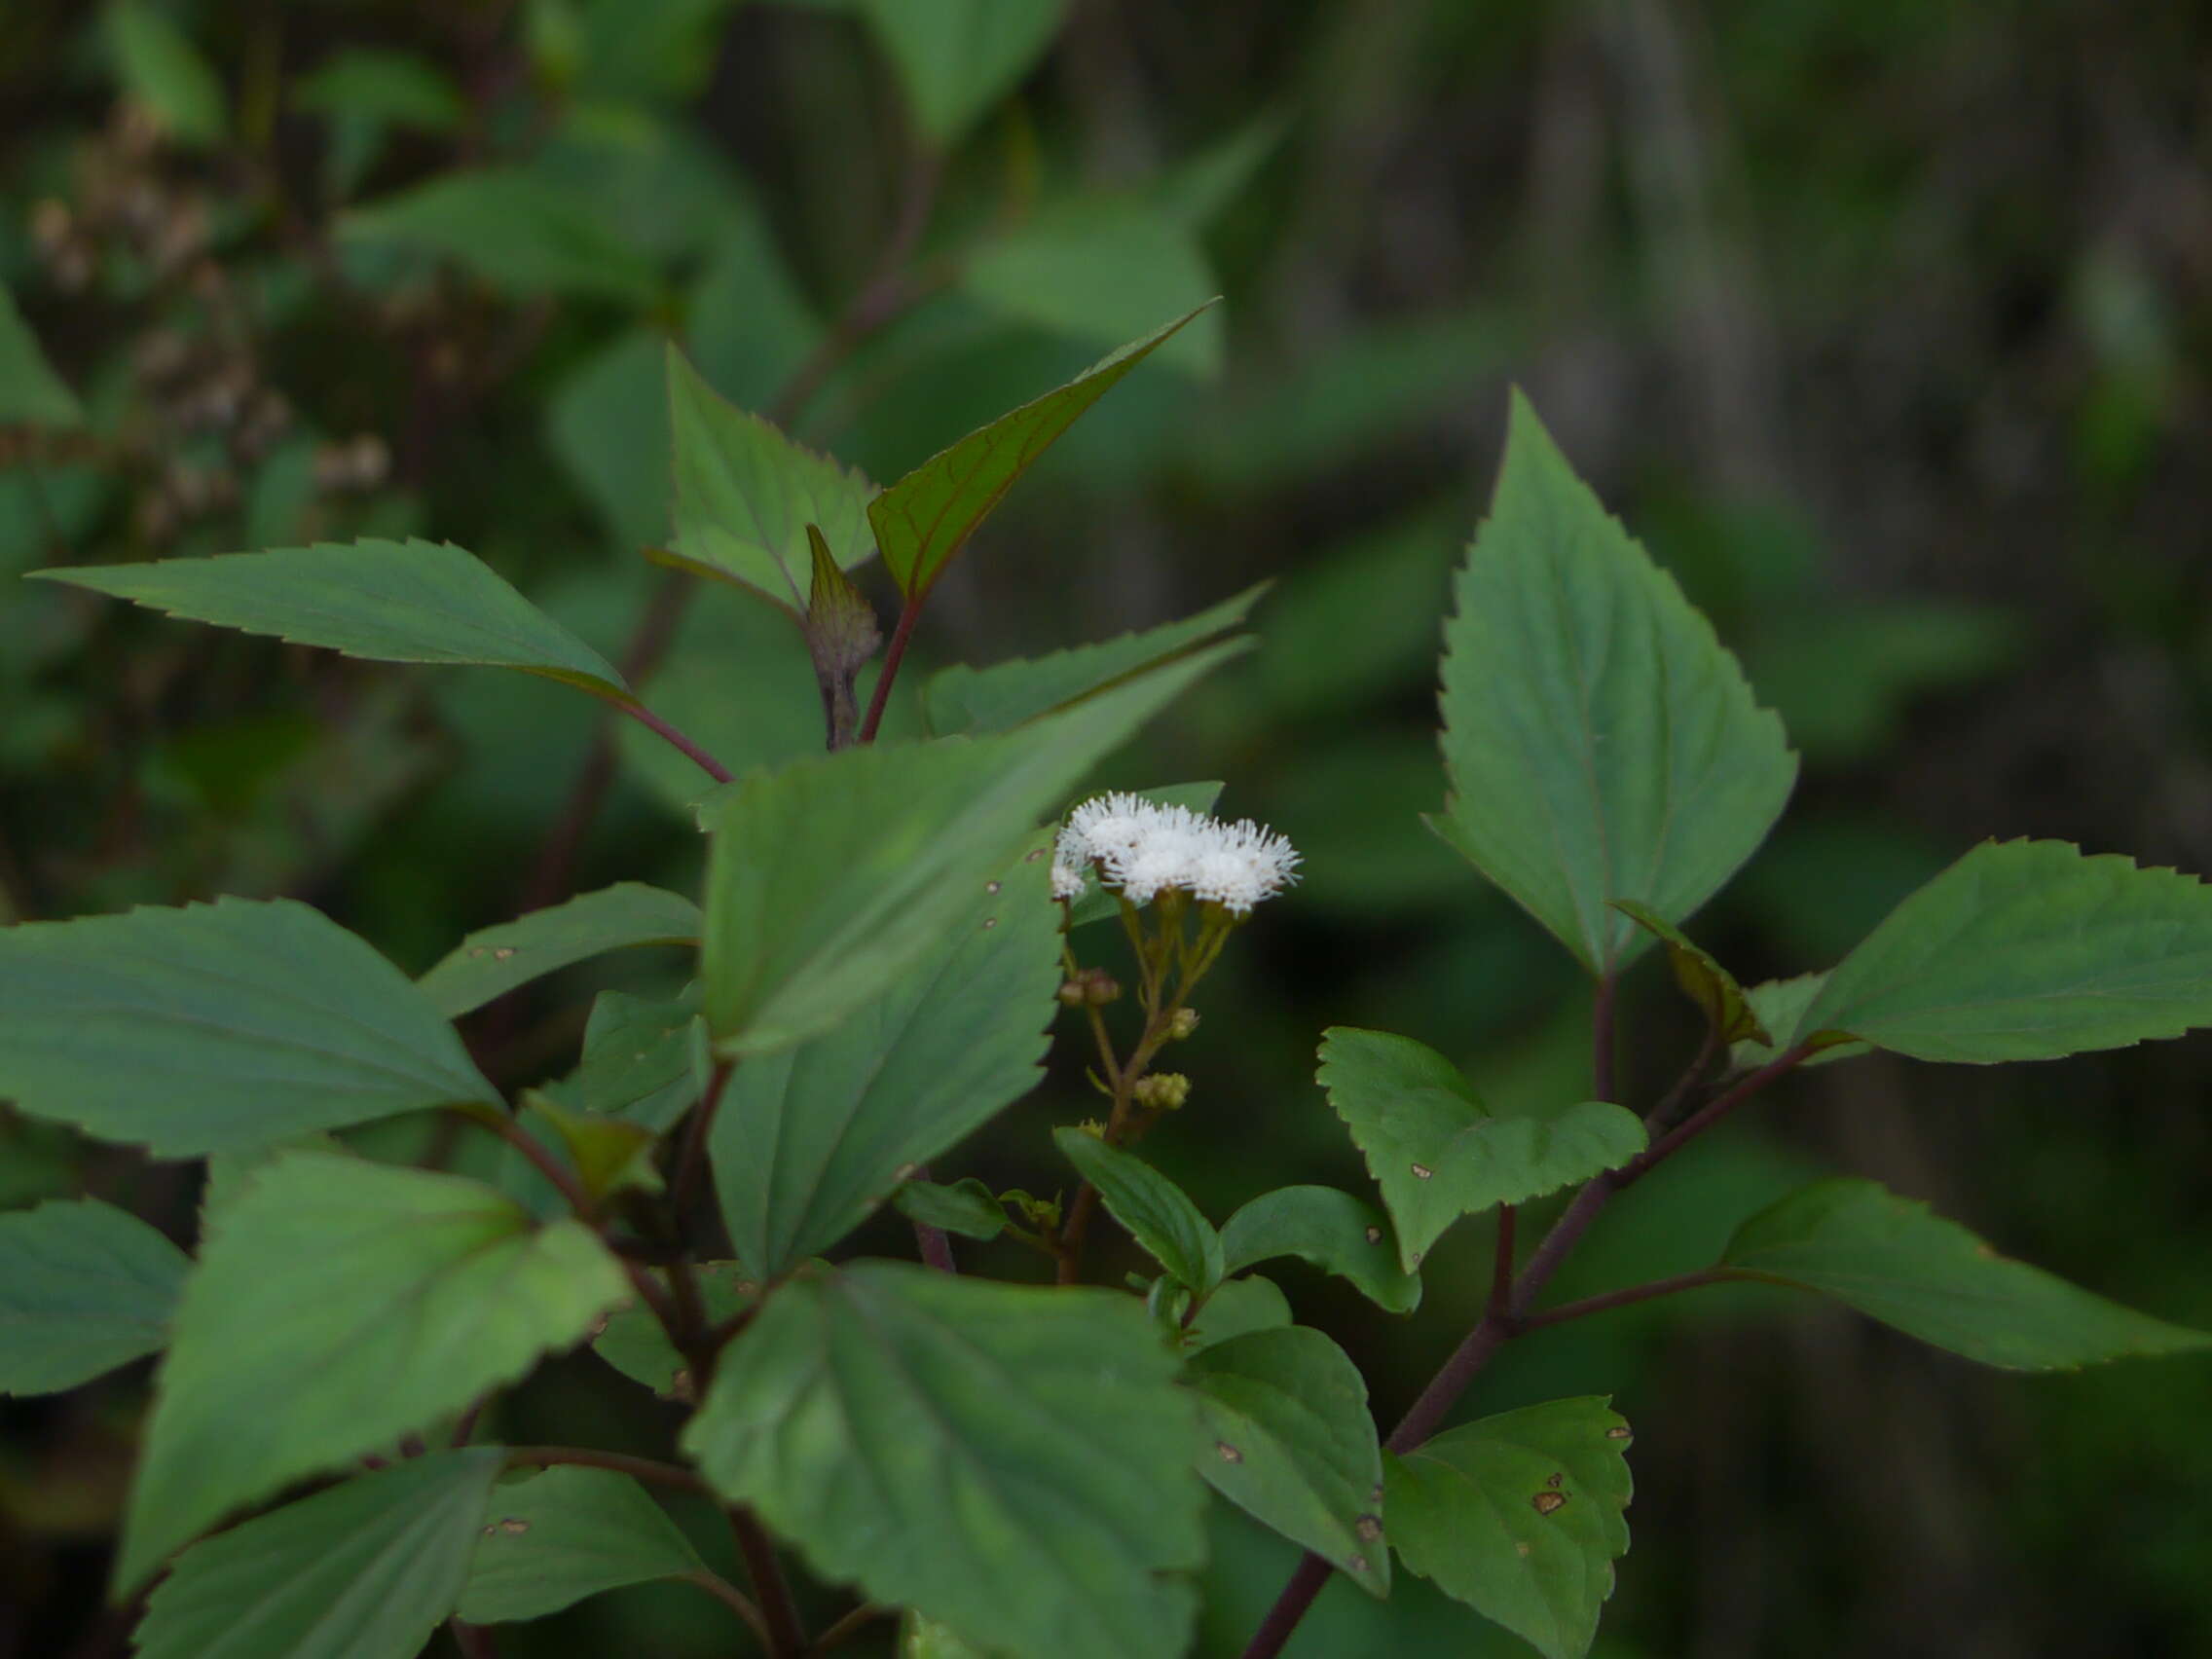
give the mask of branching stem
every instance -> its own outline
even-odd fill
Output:
[[[758,1604],[719,1575],[703,1567],[686,1576],[682,1581],[690,1583],[710,1594],[736,1612],[752,1629],[763,1647],[772,1647],[774,1639],[764,1614]]]
[[[589,1196],[571,1172],[510,1116],[501,1112],[473,1119],[488,1126],[528,1159],[561,1194],[573,1212],[580,1217],[590,1217],[595,1207]]]
[[[1711,1281],[1709,1276],[1693,1274],[1610,1293],[1532,1315],[1530,1306],[1613,1196],[1801,1062],[1813,1051],[1801,1043],[1747,1076],[1622,1168],[1596,1176],[1577,1193],[1514,1279],[1507,1308],[1501,1317],[1494,1301],[1426,1386],[1384,1443],[1387,1451],[1403,1455],[1430,1438],[1497,1349],[1517,1333]],[[1243,1659],[1276,1659],[1333,1570],[1325,1559],[1308,1553],[1244,1650]],[[1602,980],[1594,1023],[1609,1030],[1611,1012],[1610,981]],[[1601,1085],[1607,1083],[1609,1043],[1597,1038]]]
[[[1731,1275],[1722,1269],[1708,1269],[1598,1294],[1549,1309],[1526,1313],[1516,1320],[1516,1334],[1567,1322],[1659,1297],[1727,1281]]]

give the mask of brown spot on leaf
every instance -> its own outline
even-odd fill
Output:
[[[993,880],[985,884],[986,894],[995,895],[1001,891],[1002,885],[999,881]]]
[[[1044,856],[1045,848],[1040,847],[1031,851],[1025,855],[1024,863],[1034,863]]]
[[[986,917],[982,924],[984,930],[994,929],[998,922],[998,917]]]
[[[1357,1573],[1368,1570],[1369,1564],[1364,1556],[1356,1554],[1348,1558],[1346,1565],[1350,1571]]]
[[[1355,1520],[1355,1531],[1363,1541],[1374,1542],[1382,1535],[1382,1527],[1380,1518],[1372,1514],[1362,1514]]]
[[[501,1520],[498,1524],[499,1530],[510,1535],[518,1535],[529,1531],[530,1522],[513,1516]]]
[[[496,961],[504,962],[513,957],[515,953],[514,947],[500,946],[493,949],[493,956]]]
[[[1540,1515],[1549,1516],[1564,1507],[1568,1500],[1566,1493],[1546,1489],[1537,1493],[1531,1498],[1532,1505]]]
[[[1424,1181],[1432,1178],[1433,1170],[1421,1164],[1416,1162],[1411,1164],[1411,1171],[1416,1178]]]
[[[1564,1477],[1564,1472],[1556,1472],[1546,1480],[1546,1486],[1553,1489],[1558,1489],[1562,1484]]]
[[[1369,1225],[1365,1230],[1365,1238],[1370,1245],[1379,1244],[1382,1239],[1382,1231],[1379,1226]]]
[[[1382,1504],[1384,1490],[1382,1484],[1379,1482],[1372,1488],[1370,1495],[1370,1502],[1379,1505]]]
[[[1243,1455],[1238,1449],[1225,1441],[1217,1441],[1217,1452],[1223,1461],[1234,1464],[1243,1461]]]
[[[1516,1552],[1520,1557],[1527,1558],[1531,1554],[1531,1545],[1524,1540],[1515,1544]]]
[[[1611,1427],[1606,1430],[1606,1438],[1616,1440],[1625,1440],[1632,1437],[1633,1431],[1629,1425],[1622,1423]]]

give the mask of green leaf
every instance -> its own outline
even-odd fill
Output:
[[[889,993],[804,1045],[738,1065],[726,1086],[709,1139],[717,1186],[735,1254],[753,1272],[767,1278],[836,1242],[884,1201],[910,1169],[945,1152],[1039,1083],[1061,975],[1057,916],[1046,890],[1047,866],[1041,862],[1016,866],[986,885],[978,881],[951,937],[910,966]]]
[[[1737,664],[1676,586],[1576,478],[1524,398],[1515,395],[1506,452],[1491,512],[1455,585],[1456,614],[1447,624],[1441,705],[1451,796],[1434,829],[1597,973],[1616,972],[1650,940],[1606,900],[1629,899],[1673,923],[1690,914],[1759,846],[1788,795],[1796,770],[1778,719],[1757,707]]]
[[[2030,1370],[2070,1369],[2130,1355],[2156,1355],[2212,1348],[2212,1334],[2173,1325],[2117,1305],[2032,1267],[2002,1257],[1971,1232],[1870,1181],[1838,1178],[1801,1188],[1741,1225],[1724,1251],[1721,1264],[1731,1277],[1757,1279],[1822,1292],[1926,1343],[1993,1366]]]
[[[853,0],[866,15],[899,73],[917,126],[935,148],[950,150],[981,116],[1014,89],[1049,48],[1061,23],[1068,0]]]
[[[1750,1012],[1769,1035],[1767,1042],[1746,1037],[1733,1043],[1730,1051],[1731,1065],[1739,1070],[1751,1070],[1763,1066],[1796,1044],[1804,1014],[1819,995],[1828,977],[1825,972],[1758,984],[1744,992]],[[1811,1066],[1868,1053],[1868,1045],[1849,1040],[1838,1032],[1825,1037],[1802,1064]]]
[[[841,569],[866,561],[875,545],[867,515],[876,487],[858,471],[796,444],[765,420],[733,406],[716,392],[672,345],[667,351],[667,386],[673,435],[677,561],[688,569],[748,583],[797,612],[806,611],[812,562],[805,527],[819,526]]]
[[[0,1214],[0,1394],[39,1394],[70,1388],[162,1346],[190,1260],[163,1235],[123,1209],[92,1199],[48,1201],[28,1210]]]
[[[1196,232],[1208,226],[1244,192],[1280,146],[1292,127],[1288,110],[1278,108],[1261,113],[1214,142],[1187,154],[1155,180],[1150,192],[1160,211],[1174,223]]]
[[[1256,1332],[1211,1346],[1190,1359],[1184,1377],[1200,1400],[1199,1472],[1214,1489],[1269,1527],[1325,1559],[1378,1599],[1389,1594],[1389,1551],[1382,1538],[1381,1456],[1362,1375],[1337,1345],[1319,1332],[1296,1326]]]
[[[202,148],[221,142],[228,127],[224,87],[211,65],[174,21],[143,0],[112,0],[106,16],[107,39],[124,91],[157,118],[163,128],[181,144]]]
[[[1102,1138],[1077,1126],[1055,1129],[1054,1141],[1086,1180],[1097,1189],[1108,1210],[1175,1279],[1202,1297],[1222,1281],[1227,1272],[1221,1235],[1179,1187],[1132,1154],[1108,1145]]]
[[[961,664],[939,673],[928,683],[923,702],[931,730],[940,734],[1004,732],[1121,680],[1186,653],[1240,623],[1269,585],[1261,582],[1196,615],[1154,629],[1032,659],[1015,659],[978,670]]]
[[[412,539],[403,542],[372,540],[108,567],[80,567],[30,573],[109,594],[174,615],[313,645],[371,660],[508,667],[561,681],[620,704],[633,700],[620,674],[587,645],[539,610],[480,560],[455,546]]]
[[[622,882],[472,934],[424,976],[418,985],[449,1018],[466,1014],[535,978],[608,951],[648,945],[697,945],[702,923],[698,907],[682,897],[637,882]]]
[[[515,1202],[474,1180],[300,1151],[275,1160],[216,1220],[177,1313],[136,1478],[117,1579],[119,1590],[140,1584],[169,1552],[223,1516],[294,1481],[381,1449],[524,1374],[543,1352],[575,1343],[628,1292],[622,1270],[590,1231],[574,1220],[540,1228]]]
[[[946,566],[1018,478],[1068,427],[1141,361],[1206,309],[1202,306],[1110,353],[1067,385],[1011,412],[955,443],[883,491],[868,505],[868,517],[887,568],[911,605],[927,593]]]
[[[120,915],[0,929],[0,1092],[30,1114],[67,1121],[103,1139],[142,1142],[162,1156],[188,1156],[265,1143],[443,1104],[498,1102],[437,1010],[372,947],[302,903],[227,899],[176,909],[144,907]]]
[[[1345,1279],[1388,1312],[1407,1313],[1418,1308],[1422,1294],[1419,1275],[1399,1269],[1398,1247],[1383,1214],[1352,1195],[1321,1186],[1293,1186],[1265,1194],[1240,1207],[1221,1230],[1226,1271],[1233,1273],[1272,1258],[1294,1255]]]
[[[540,1091],[527,1088],[522,1095],[522,1118],[526,1127],[561,1156],[594,1203],[621,1191],[661,1192],[664,1184],[652,1157],[657,1132],[643,1124],[593,1112],[571,1110]]]
[[[795,1542],[824,1579],[857,1583],[876,1602],[914,1607],[980,1647],[1067,1659],[1153,1659],[1184,1650],[1196,1597],[1174,1574],[1202,1561],[1201,1485],[1189,1466],[1192,1403],[1172,1382],[1176,1366],[1134,1299],[1104,1290],[991,1285],[896,1263],[864,1262],[837,1273],[805,1270],[779,1290],[722,1359],[706,1401],[685,1430],[682,1445],[724,1496],[753,1506],[775,1532]]]
[[[678,1353],[652,1310],[633,1299],[622,1304],[605,1319],[593,1342],[594,1351],[611,1367],[665,1397],[687,1401],[696,1398],[687,1362]],[[694,1271],[704,1311],[710,1326],[723,1324],[755,1300],[759,1286],[734,1262],[699,1263]],[[654,1269],[653,1275],[666,1286],[668,1272]]]
[[[342,48],[290,88],[292,106],[304,112],[405,126],[427,131],[449,131],[461,126],[467,114],[466,100],[449,78],[428,61],[409,54],[370,48]]]
[[[660,1133],[670,1129],[702,1095],[711,1073],[711,1054],[693,995],[671,1001],[645,999],[610,990],[596,998],[586,1028],[580,1064],[571,1078],[547,1085],[541,1092],[571,1110],[616,1116]]]
[[[1200,306],[1218,289],[1194,234],[1152,203],[1136,198],[1088,197],[1049,203],[1020,223],[979,243],[968,258],[959,280],[963,291],[1014,321],[1034,325],[1094,347],[1110,347],[1142,331],[1158,318]],[[1220,371],[1225,336],[1218,314],[1208,313],[1160,349],[1160,361],[1209,378]]]
[[[405,1460],[251,1520],[188,1551],[151,1597],[134,1650],[147,1659],[413,1659],[456,1605],[482,1525],[485,1501],[503,1459],[502,1449],[491,1447],[435,1453]]]
[[[1613,900],[1610,903],[1663,942],[1677,985],[1702,1010],[1721,1042],[1766,1044],[1772,1041],[1738,981],[1715,958],[1648,907],[1629,901]]]
[[[1494,1416],[1439,1435],[1402,1457],[1385,1456],[1386,1511],[1391,1539],[1406,1567],[1530,1642],[1549,1659],[1578,1659],[1591,1647],[1603,1604],[1614,1589],[1613,1561],[1626,1552],[1629,1540],[1624,1514],[1633,1488],[1625,1456],[1630,1428],[1601,1398],[1567,1399]]]
[[[898,1653],[900,1659],[993,1659],[989,1655],[964,1641],[947,1627],[907,1609],[901,1618]]]
[[[1492,1113],[1451,1063],[1417,1041],[1385,1033],[1335,1026],[1324,1034],[1318,1079],[1364,1157],[1397,1228],[1400,1264],[1410,1273],[1444,1231],[1461,1216],[1541,1196],[1625,1164],[1646,1146],[1645,1132],[1635,1115],[1616,1105],[1589,1100],[1509,1115]]]
[[[517,1622],[545,1616],[600,1592],[631,1584],[695,1575],[704,1566],[681,1530],[633,1478],[598,1468],[561,1466],[492,1490],[458,1608],[460,1618],[476,1625]]]
[[[1208,1296],[1181,1333],[1181,1347],[1189,1353],[1252,1333],[1288,1326],[1293,1322],[1289,1304],[1277,1286],[1262,1275],[1250,1274],[1225,1280]]]
[[[1006,1210],[987,1185],[973,1176],[947,1186],[921,1180],[908,1181],[898,1190],[893,1200],[901,1213],[914,1222],[982,1241],[996,1239],[1007,1228]]]
[[[872,604],[836,563],[820,529],[810,522],[805,528],[812,560],[811,584],[802,631],[828,719],[830,749],[842,748],[855,740],[860,719],[856,682],[859,672],[884,644]]]
[[[866,746],[746,776],[707,798],[700,815],[711,835],[703,955],[704,1010],[721,1053],[730,1055],[769,1053],[820,1033],[893,988],[917,960],[956,928],[984,881],[1003,869],[1048,809],[1057,804],[1091,763],[1235,648],[1225,644],[1098,693],[1064,712],[1002,736]]]
[[[453,262],[493,286],[517,295],[558,294],[613,300],[641,306],[653,304],[661,294],[662,280],[650,262],[608,226],[589,196],[519,166],[445,172],[405,191],[348,211],[337,223],[342,241],[405,247]]]
[[[2170,1037],[2212,1021],[2212,888],[2171,869],[2140,867],[2122,855],[2086,856],[2065,842],[2019,840],[1980,845],[1907,898],[1829,975],[1798,1024],[1799,1039],[1834,1030],[1919,1059],[1979,1063],[2048,1058]]]
[[[78,399],[50,364],[8,289],[0,284],[0,425],[18,423],[58,428],[81,426],[85,418]]]

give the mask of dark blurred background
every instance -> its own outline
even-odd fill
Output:
[[[1202,995],[1192,1105],[1147,1144],[1216,1213],[1284,1181],[1364,1182],[1309,1074],[1325,1024],[1385,1025],[1442,1047],[1497,1097],[1587,1088],[1587,994],[1562,953],[1435,841],[1434,659],[1449,572],[1479,514],[1517,380],[1578,465],[1715,620],[1804,755],[1786,824],[1694,931],[1747,979],[1828,966],[1899,896],[1980,837],[2030,833],[2211,868],[2212,12],[2184,0],[1075,0],[981,8],[1045,20],[940,157],[907,115],[930,55],[876,0],[11,0],[0,16],[0,276],[89,414],[81,427],[0,427],[0,567],[106,562],[414,533],[469,547],[609,653],[623,649],[664,577],[638,555],[667,534],[660,343],[676,338],[719,387],[885,479],[1211,292],[1228,303],[1115,391],[1014,494],[940,594],[901,699],[932,664],[1036,652],[1179,616],[1268,577],[1258,651],[1219,675],[1102,781],[1227,780],[1224,810],[1272,822],[1305,851],[1307,880],[1258,918]],[[1469,1408],[1605,1391],[1637,1424],[1635,1539],[1599,1648],[1606,1656],[2212,1654],[2212,1363],[2175,1360],[2033,1380],[1982,1372],[1831,1309],[1709,1292],[1542,1334],[1508,1352]],[[11,584],[0,609],[0,920],[229,893],[307,897],[418,971],[472,927],[617,876],[692,883],[686,764],[623,736],[604,808],[571,856],[543,848],[593,745],[594,706],[543,681],[379,667],[173,622],[44,584]],[[1616,1206],[1559,1289],[1568,1296],[1701,1265],[1743,1214],[1821,1168],[1878,1176],[2031,1260],[2166,1317],[2212,1325],[2212,1045],[2196,1041],[1998,1072],[1864,1059],[1811,1075]],[[98,1594],[147,1378],[143,1368],[0,1417],[0,1656],[122,1653]],[[819,710],[794,631],[770,608],[724,591],[692,602],[652,678],[652,700],[738,766],[818,745]],[[1421,1313],[1396,1322],[1295,1265],[1275,1276],[1366,1365],[1387,1424],[1470,1319],[1489,1269],[1471,1225],[1433,1255]],[[0,1204],[90,1189],[190,1237],[197,1177],[0,1114]],[[740,1636],[714,1604],[682,1588],[620,1592],[504,1641],[510,1653],[726,1654]],[[483,1015],[470,1037],[508,1085],[566,1068],[592,987],[673,985],[682,964],[646,956],[586,969]],[[555,1364],[491,1429],[651,1448],[662,1413],[587,1354]],[[1333,1588],[1292,1651],[1323,1656],[1526,1651],[1402,1574],[1416,1634],[1385,1637],[1355,1590]],[[1057,1181],[1045,1130],[1089,1109],[1071,1071],[938,1169],[1038,1188]],[[1286,1553],[1224,1514],[1202,1652],[1234,1655],[1278,1584]],[[1653,964],[1627,987],[1626,1072],[1647,1099],[1695,1046],[1693,1017]],[[374,1140],[398,1155],[476,1156],[405,1124]],[[975,1246],[980,1271],[1031,1275],[1020,1252]]]

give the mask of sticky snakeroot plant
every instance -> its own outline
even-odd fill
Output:
[[[86,1198],[0,1217],[0,1383],[16,1393],[65,1389],[144,1353],[161,1352],[113,1591],[147,1598],[137,1640],[149,1659],[406,1658],[448,1621],[464,1652],[496,1653],[497,1629],[633,1581],[683,1579],[718,1597],[776,1659],[866,1640],[919,1655],[1161,1659],[1192,1641],[1209,1489],[1309,1552],[1245,1651],[1275,1654],[1333,1573],[1379,1599],[1408,1569],[1555,1659],[1587,1649],[1627,1540],[1629,1426],[1597,1397],[1451,1420],[1500,1346],[1627,1302],[1733,1279],[1799,1286],[1982,1363],[2040,1370],[2208,1344],[1994,1253],[1959,1227],[1862,1179],[1825,1179],[1746,1219],[1710,1269],[1557,1306],[1545,1287],[1612,1198],[1792,1073],[1868,1051],[1976,1065],[2123,1046],[2212,1021],[2212,896],[2193,878],[2046,841],[1981,845],[1909,898],[1833,969],[1748,988],[1679,929],[1769,832],[1793,784],[1795,758],[1708,625],[1575,478],[1528,407],[1517,402],[1494,502],[1458,577],[1442,668],[1443,838],[1559,939],[1596,984],[1588,1098],[1485,1100],[1444,1056],[1404,1035],[1338,1027],[1321,1040],[1319,1083],[1374,1177],[1373,1194],[1304,1185],[1257,1196],[1218,1227],[1134,1149],[1187,1100],[1161,1055],[1198,1033],[1193,992],[1297,860],[1280,836],[1212,818],[1213,785],[1074,800],[1098,759],[1236,649],[1249,595],[1156,632],[932,680],[920,701],[932,737],[873,743],[902,656],[940,572],[1031,460],[1178,324],[958,443],[885,491],[726,405],[673,359],[675,537],[664,559],[777,597],[812,648],[830,754],[733,779],[600,657],[464,551],[413,540],[42,573],[198,619],[391,661],[494,664],[565,681],[658,732],[702,767],[703,894],[618,883],[469,937],[417,982],[304,903],[229,900],[0,931],[0,1088],[21,1111],[208,1168],[196,1258],[125,1211]],[[1496,1233],[1486,1309],[1397,1426],[1379,1436],[1359,1369],[1254,1267],[1299,1256],[1409,1315],[1437,1238],[1469,1216]],[[508,1101],[477,1068],[451,1022],[557,969],[646,942],[696,948],[694,983],[666,1001],[602,994],[572,1070]],[[660,1457],[493,1441],[500,1397],[545,1356],[584,1344],[682,1414]],[[960,1142],[1034,1087],[1054,1018],[1079,1042],[1103,1112],[1037,1149],[1036,1197],[941,1168]],[[1653,944],[1704,1016],[1704,1041],[1663,1098],[1631,1102],[1615,1081],[1614,989]],[[486,1179],[392,1162],[347,1139],[376,1119],[452,1113],[513,1149]],[[725,1510],[746,1580],[712,1569],[653,1493],[707,1493]],[[922,1263],[834,1258],[846,1235],[887,1201],[911,1218]],[[1133,1286],[1084,1284],[1101,1206],[1158,1264]],[[862,693],[881,634],[848,569],[875,550],[902,598],[880,673]],[[952,1245],[1008,1235],[1038,1253],[1025,1283],[986,1282]],[[1570,1194],[1539,1238],[1521,1237],[1521,1205]],[[1125,989],[1101,959],[1119,920]]]

